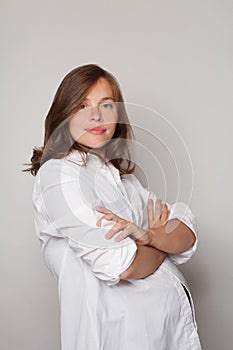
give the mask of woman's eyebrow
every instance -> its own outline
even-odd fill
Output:
[[[107,100],[111,99],[112,100],[114,101],[114,99],[111,95],[111,97],[104,97],[100,99],[101,102]],[[85,97],[84,101],[90,101],[90,99],[86,98]]]

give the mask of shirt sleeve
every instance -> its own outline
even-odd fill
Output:
[[[173,204],[166,203],[170,212],[169,216],[168,221],[174,219],[178,219],[191,229],[194,234],[196,238],[194,245],[189,249],[181,253],[175,254],[168,254],[171,261],[176,265],[185,263],[190,259],[195,252],[197,248],[198,242],[198,229],[196,221],[193,213],[187,204],[183,202],[177,202]],[[157,198],[155,193],[143,187],[139,180],[133,175],[131,175],[132,179],[131,179],[135,186],[141,194],[144,200],[145,208],[147,207],[147,202],[149,198],[153,199],[155,205]],[[147,210],[144,210],[143,213],[144,219],[143,217],[144,227],[142,228],[148,228],[148,219]]]
[[[110,286],[118,283],[120,279],[119,275],[127,269],[131,264],[136,254],[137,247],[134,241],[130,237],[120,242],[115,242],[114,238],[107,240],[104,236],[114,223],[103,219],[101,228],[96,226],[96,222],[101,214],[95,211],[95,199],[93,195],[93,206],[86,202],[83,193],[80,189],[78,177],[62,169],[61,162],[50,160],[41,167],[37,177],[33,199],[36,225],[39,236],[43,243],[43,236],[52,236],[64,238],[72,249],[89,265],[94,275],[98,278],[104,281]]]
[[[198,238],[198,230],[196,221],[194,216],[190,208],[185,203],[181,202],[177,202],[171,205],[167,203],[168,209],[170,210],[170,214],[168,220],[177,219],[184,223],[185,225],[191,229],[195,236],[195,242],[193,246],[187,250],[181,253],[175,254],[169,254],[170,259],[174,264],[179,265],[177,264],[182,264],[188,261],[196,251],[197,250]]]

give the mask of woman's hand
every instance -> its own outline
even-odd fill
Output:
[[[147,203],[148,219],[148,228],[157,228],[162,226],[166,224],[167,221],[170,214],[170,212],[168,209],[167,204],[162,204],[162,201],[159,199],[156,200],[155,209],[154,207],[154,203],[152,199],[149,199]]]
[[[118,242],[124,239],[129,236],[134,239],[139,240],[142,242],[140,243],[144,245],[148,244],[149,235],[147,235],[147,231],[137,226],[131,222],[121,218],[109,210],[103,207],[97,206],[95,209],[99,212],[103,213],[104,215],[98,220],[96,224],[97,226],[101,226],[101,221],[104,219],[115,222],[115,225],[109,230],[105,236],[105,238],[109,239],[116,235],[120,230],[122,232],[114,239],[117,243]]]
[[[96,223],[97,226],[101,226],[102,219],[110,220],[115,222],[115,224],[108,232],[105,236],[105,238],[109,239],[116,235],[120,230],[121,232],[114,240],[118,242],[124,239],[129,236],[137,241],[135,242],[142,245],[149,245],[151,239],[150,232],[146,230],[139,227],[131,222],[121,218],[109,210],[103,207],[97,206],[96,210],[104,214]],[[152,199],[149,199],[147,207],[148,213],[148,228],[157,228],[163,226],[167,221],[168,217],[170,213],[168,209],[166,204],[162,204],[161,200],[157,199],[156,201],[155,210],[154,207],[154,203]]]

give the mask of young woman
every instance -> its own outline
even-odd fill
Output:
[[[159,200],[155,194],[145,189],[133,174],[135,166],[130,159],[130,147],[133,135],[118,82],[113,75],[97,65],[89,64],[73,69],[61,82],[45,121],[44,147],[34,149],[29,170],[36,177],[33,195],[36,229],[41,242],[44,261],[51,272],[58,280],[60,308],[61,340],[63,350],[176,350],[201,349],[196,326],[193,304],[187,283],[175,265],[186,262],[196,250],[197,242],[197,230],[194,217],[189,207],[184,203],[180,202],[170,205]]]

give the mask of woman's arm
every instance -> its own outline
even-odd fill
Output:
[[[181,264],[185,263],[192,257],[195,252],[197,248],[198,242],[198,228],[197,223],[195,217],[193,213],[186,203],[182,202],[177,202],[172,204],[167,203],[167,206],[170,213],[168,221],[172,221],[173,219],[177,219],[180,223],[175,231],[171,234],[166,232],[166,236],[157,234],[159,235],[157,236],[154,231],[154,238],[153,243],[157,245],[158,249],[164,250],[161,248],[163,244],[163,248],[170,252],[168,255],[171,261],[175,264]],[[142,195],[145,203],[148,199],[152,199],[155,204],[157,197],[155,193],[143,187],[139,180],[132,173],[129,179],[137,190]],[[148,235],[144,235],[143,240],[140,236],[140,242],[137,241],[137,237],[135,242],[141,244],[148,244],[149,233]],[[168,248],[167,239],[171,240]],[[159,238],[163,241],[158,242]],[[164,247],[164,243],[166,243],[166,248]],[[170,226],[174,226],[173,222]],[[180,232],[177,234],[178,230],[183,232]],[[189,233],[191,229],[192,233]],[[171,230],[169,228],[168,232]],[[188,238],[185,233],[187,233]],[[194,243],[192,246],[192,241]],[[179,251],[179,253],[175,252]]]
[[[119,242],[129,236],[130,236],[136,240],[135,242],[139,245],[150,246],[156,248],[160,251],[171,254],[178,254],[189,250],[194,244],[196,240],[196,237],[193,231],[187,225],[177,218],[172,218],[162,225],[158,225],[156,222],[147,230],[138,227],[134,224],[119,217],[107,209],[100,207],[96,208],[105,215],[100,219],[114,220],[116,223],[108,233],[105,238],[111,238],[119,232],[121,233],[114,239]],[[187,210],[186,206],[181,203],[180,209],[182,209],[180,215],[184,221],[184,219],[190,221],[191,219],[187,219],[182,212],[182,210]],[[165,220],[166,220],[169,212],[168,208],[164,205],[163,209]],[[158,201],[159,206],[162,204]]]
[[[166,225],[149,230],[150,237],[148,242],[149,246],[145,245],[137,244],[137,252],[135,257],[129,268],[120,275],[120,279],[138,279],[146,277],[154,272],[160,265],[163,261],[168,254],[166,253],[175,254],[182,252],[190,248],[195,242],[196,238],[192,231],[183,223],[177,219],[172,219],[174,220],[168,221]]]
[[[155,272],[155,271],[161,264],[165,258],[167,254],[164,252],[155,248],[140,244],[137,244],[137,251],[134,259],[129,267],[120,275],[120,279],[139,279],[144,278]],[[161,200],[157,200],[154,209],[153,201],[149,200],[147,205],[148,219],[148,227],[162,227],[167,221],[170,212],[165,204],[162,204]],[[101,218],[98,223],[98,225],[100,224]],[[119,216],[117,220],[121,220]],[[110,215],[112,214],[110,211]]]
[[[122,280],[131,279],[139,279],[144,278],[155,272],[155,271],[161,264],[165,258],[167,254],[155,248],[149,246],[139,245],[137,243],[137,250],[136,255],[133,261],[127,270],[123,272],[120,276],[121,281]]]
[[[170,254],[177,254],[183,252],[187,250],[193,246],[196,240],[196,238],[192,230],[182,222],[177,219],[173,219],[168,221],[166,225],[159,227],[149,229],[148,234],[149,232],[148,245],[149,245]]]

